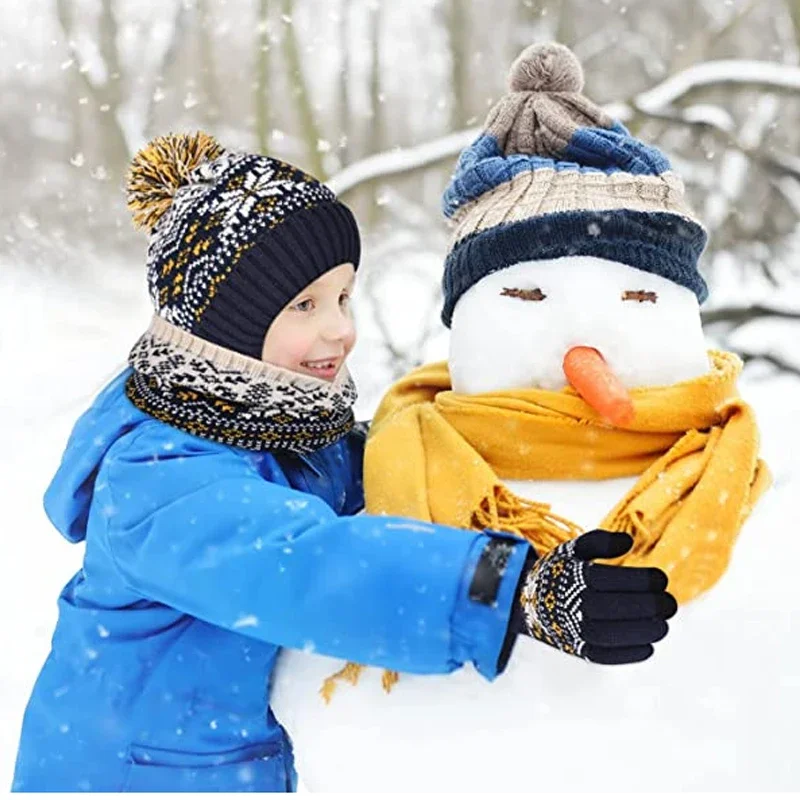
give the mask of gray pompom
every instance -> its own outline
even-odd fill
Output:
[[[517,58],[511,66],[508,77],[508,85],[512,92],[532,91],[545,92],[581,92],[584,84],[584,77],[582,67],[574,53],[567,47],[558,43],[545,43],[528,46]]]

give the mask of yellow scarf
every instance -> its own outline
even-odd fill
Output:
[[[613,563],[661,568],[669,575],[669,591],[683,604],[712,586],[726,570],[738,531],[771,479],[765,463],[758,458],[758,433],[753,410],[739,398],[735,385],[743,363],[734,353],[710,351],[711,370],[701,377],[673,385],[630,390],[635,410],[634,423],[623,429],[610,427],[571,387],[559,392],[533,389],[466,395],[452,392],[446,363],[429,364],[412,372],[389,389],[373,420],[365,454],[364,483],[367,513],[410,517],[465,529],[493,529],[513,533],[529,541],[540,555],[582,532],[576,524],[552,513],[548,505],[519,498],[503,485],[504,480],[596,480],[639,475],[637,483],[604,518],[598,527],[632,534],[633,550]],[[329,700],[337,676],[356,683],[361,667],[351,663],[325,683],[322,693]],[[387,670],[383,686],[388,689],[398,676]]]

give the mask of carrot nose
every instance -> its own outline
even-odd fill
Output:
[[[583,346],[577,346],[570,349],[566,354],[563,361],[563,368],[566,378],[579,395],[602,416],[617,427],[632,423],[634,416],[634,409],[632,400],[626,388],[607,363],[599,351],[594,348]]]

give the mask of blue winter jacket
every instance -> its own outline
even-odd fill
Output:
[[[508,655],[503,645],[514,593],[529,547],[513,537],[464,531],[398,518],[355,515],[362,507],[361,464],[364,437],[355,434],[307,457],[259,454],[211,442],[177,430],[137,410],[124,395],[125,372],[108,385],[75,426],[58,470],[45,496],[45,508],[52,522],[69,541],[86,543],[83,567],[62,590],[52,647],[25,711],[13,787],[17,791],[288,791],[296,786],[291,743],[269,708],[269,681],[280,647],[311,648],[322,654],[406,672],[449,673],[470,661],[490,681],[500,672]],[[477,572],[485,571],[490,540],[506,539],[514,545],[490,592],[473,590]]]

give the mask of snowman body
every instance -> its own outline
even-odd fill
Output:
[[[504,674],[489,683],[469,664],[449,675],[403,675],[388,695],[381,689],[381,669],[367,668],[355,687],[342,682],[328,706],[317,693],[325,678],[344,666],[342,661],[304,652],[283,651],[273,680],[271,706],[293,740],[301,783],[311,791],[523,791],[748,788],[746,775],[759,787],[782,786],[787,768],[759,737],[759,729],[783,723],[778,686],[769,684],[769,673],[781,674],[779,666],[767,662],[757,673],[723,663],[740,649],[742,619],[757,627],[773,609],[752,610],[735,560],[727,575],[710,593],[681,610],[652,658],[639,664],[605,667],[583,661],[520,635]],[[561,366],[565,351],[577,345],[597,348],[626,386],[666,385],[695,377],[709,370],[696,299],[691,292],[660,277],[602,259],[579,257],[517,264],[483,278],[460,298],[453,319],[449,365],[455,391],[473,393],[532,386],[558,390],[567,384]],[[586,529],[594,528],[637,480],[633,476],[601,481],[509,481],[506,485],[521,496],[543,502]],[[758,633],[779,650],[789,645],[769,624]]]

